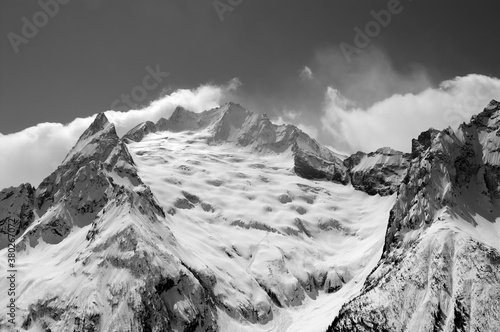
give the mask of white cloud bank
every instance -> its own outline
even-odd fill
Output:
[[[468,122],[471,116],[480,112],[488,103],[492,99],[500,100],[500,79],[479,75],[469,75],[442,82],[437,88],[429,88],[419,93],[397,94],[378,102],[367,108],[357,107],[354,102],[342,96],[337,89],[329,87],[326,92],[322,119],[322,130],[333,138],[330,144],[347,152],[352,153],[359,150],[369,152],[381,147],[387,146],[407,152],[411,151],[411,139],[417,137],[421,132],[430,128],[443,129],[449,127],[456,128],[461,122]]]
[[[83,132],[90,126],[94,117],[78,118],[66,125],[58,123],[42,123],[19,132],[6,135],[0,134],[0,189],[28,182],[36,187],[47,176],[57,168]],[[222,86],[212,85],[204,85],[192,90],[186,89],[179,89],[171,94],[151,103],[148,107],[140,110],[131,110],[127,112],[105,111],[109,120],[115,124],[118,135],[122,135],[138,124],[145,121],[156,121],[162,117],[169,117],[175,108],[179,105],[193,111],[198,112],[220,106],[242,83],[236,78]]]
[[[317,92],[304,95],[308,106],[298,106],[294,111],[297,116],[287,118],[285,111],[282,116],[285,121],[316,127],[314,134],[320,142],[349,154],[359,151],[370,152],[382,147],[387,146],[407,152],[411,151],[411,140],[430,127],[437,129],[456,128],[460,123],[469,121],[472,115],[481,112],[491,99],[500,99],[500,79],[476,74],[453,78],[442,82],[432,80],[432,76],[424,66],[412,63],[396,66],[386,52],[374,46],[364,50],[348,63],[337,47],[328,47],[317,50],[307,67],[314,75],[308,83],[309,91]]]

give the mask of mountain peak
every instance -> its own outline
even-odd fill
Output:
[[[96,117],[94,121],[94,122],[102,124],[108,124],[109,122],[109,121],[106,116],[104,112],[100,112]]]
[[[244,107],[237,103],[233,102],[229,102],[225,104],[220,108],[226,108],[228,110],[239,110],[244,109],[245,111]]]
[[[156,125],[156,131],[171,131],[175,132],[187,130],[192,130],[198,128],[198,114],[187,109],[181,106],[177,106],[173,112],[168,119],[163,118],[159,119]]]
[[[168,120],[171,123],[179,123],[193,120],[197,117],[197,113],[196,113],[185,108],[181,106],[177,106],[173,113],[171,115]]]
[[[110,123],[104,112],[100,112],[95,118],[93,122],[89,127],[84,133],[81,137],[88,137],[93,135],[106,129],[107,129],[112,126],[114,129],[114,124]]]
[[[249,111],[240,105],[232,102],[228,102],[230,103],[225,104],[219,109],[222,115],[221,120],[226,118],[227,119],[231,119],[230,122],[236,121],[235,126],[241,126],[244,121],[250,116],[254,115],[254,112]]]
[[[492,99],[488,105],[487,105],[486,109],[489,109],[500,110],[500,102],[496,101],[498,100]]]
[[[254,114],[254,112],[248,110],[239,104],[233,102],[229,102],[220,107],[220,109],[223,114],[235,115],[239,114],[245,116],[249,116]]]
[[[180,105],[176,107],[174,111],[170,117],[170,118],[174,118],[182,114],[193,114],[195,113],[187,109]]]
[[[500,102],[495,100],[491,100],[490,102],[482,112],[476,115],[472,116],[470,123],[478,126],[479,127],[487,127],[495,130],[499,128],[500,122]]]
[[[398,151],[389,147],[383,147],[378,149],[373,153],[373,152],[370,154],[379,154],[391,156],[394,155],[401,155],[405,153]]]
[[[433,128],[431,128],[421,133],[420,134],[417,139],[412,139],[412,150],[411,154],[413,158],[421,154],[425,151],[431,146],[432,142],[434,139],[439,133],[439,131]]]
[[[77,160],[82,157],[94,154],[97,149],[110,150],[106,147],[113,147],[117,145],[119,138],[117,135],[114,124],[110,123],[104,113],[99,113],[96,117],[93,122],[84,132],[80,137],[76,144],[68,154],[62,164],[74,159]]]

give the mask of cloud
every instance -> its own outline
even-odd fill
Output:
[[[232,79],[231,79],[226,86],[226,90],[231,91],[235,91],[239,89],[242,85],[242,82],[238,79],[240,78],[236,77]]]
[[[333,87],[338,90],[346,97],[364,107],[385,99],[395,94],[417,93],[435,85],[426,69],[418,64],[410,64],[403,68],[396,68],[388,55],[382,50],[373,46],[365,50],[348,63],[338,48],[328,48],[317,51],[315,55],[314,62],[316,77],[322,84],[324,88]]]
[[[284,116],[288,119],[290,120],[294,120],[298,117],[302,115],[302,112],[298,112],[290,110],[285,109],[283,112]]]
[[[307,66],[306,66],[300,71],[299,76],[300,78],[306,80],[312,80],[313,78],[313,73],[311,69]]]
[[[279,125],[286,124],[290,124],[294,125],[306,133],[312,138],[317,139],[319,134],[319,130],[316,126],[307,124],[302,121],[298,121],[303,114],[303,111],[291,110],[286,108],[279,112],[278,110],[274,110],[274,114],[281,114],[271,117],[271,121],[275,124]]]
[[[300,86],[300,90],[289,92],[290,99],[296,101],[287,103],[279,113],[282,121],[294,124],[316,138],[319,142],[350,154],[359,150],[369,152],[385,146],[409,152],[411,148],[411,140],[429,128],[443,129],[449,126],[455,129],[460,123],[469,121],[471,116],[480,112],[490,100],[500,98],[499,79],[475,74],[454,78],[440,82],[434,80],[426,68],[418,64],[395,65],[384,51],[375,47],[367,48],[348,63],[337,47],[320,49],[316,52],[307,67],[314,73],[314,79]]]
[[[340,116],[334,115],[332,99],[341,104],[335,106],[347,111],[355,109],[365,110],[395,95],[418,94],[430,88],[434,88],[438,86],[424,67],[417,64],[409,64],[402,68],[395,66],[388,55],[382,50],[375,47],[371,47],[366,49],[348,64],[338,47],[330,47],[317,50],[312,56],[308,64],[299,71],[299,75],[304,78],[312,77],[312,79],[303,79],[299,82],[292,79],[293,83],[285,82],[284,92],[274,98],[267,95],[251,96],[247,98],[252,103],[262,112],[271,113],[271,117],[277,118],[281,116],[283,120],[299,127],[322,143],[326,145],[342,148],[349,152],[358,148],[367,148],[372,147],[354,143],[346,142],[341,126],[333,120],[340,120]],[[332,91],[337,91],[338,97],[333,99]],[[326,112],[327,107],[330,111]]]
[[[449,127],[456,128],[460,123],[468,121],[472,115],[479,113],[491,99],[500,99],[500,79],[474,74],[445,81],[436,88],[429,88],[419,93],[395,94],[368,107],[360,107],[354,102],[342,95],[337,89],[330,87],[326,91],[322,118],[322,129],[326,135],[330,135],[332,141],[331,145],[351,153],[359,150],[367,152],[386,146],[408,152],[411,150],[411,139],[417,137],[419,133],[430,128],[443,129]]]
[[[58,123],[42,123],[19,132],[7,135],[0,134],[0,170],[0,189],[28,182],[36,187],[47,176],[57,168],[83,132],[93,122],[93,117],[78,118],[66,125]],[[118,135],[122,135],[139,123],[146,121],[156,121],[162,117],[169,117],[175,108],[180,105],[195,112],[199,112],[216,107],[232,98],[232,93],[242,84],[237,78],[224,85],[203,85],[194,89],[180,89],[151,103],[148,107],[140,110],[131,110],[127,112],[107,111],[106,116],[115,124]]]

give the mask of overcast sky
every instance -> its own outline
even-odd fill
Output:
[[[215,0],[58,0],[58,8],[53,7],[56,0],[5,0],[0,2],[0,134],[0,167],[4,170],[16,169],[5,143],[18,149],[51,149],[58,152],[45,158],[40,170],[25,169],[19,176],[1,175],[0,186],[26,180],[35,181],[57,165],[89,121],[67,129],[72,133],[63,145],[52,146],[62,127],[54,124],[25,129],[45,122],[65,124],[112,108],[119,111],[147,107],[152,100],[164,98],[163,102],[129,119],[140,120],[167,115],[176,103],[183,103],[197,112],[231,99],[254,111],[268,113],[274,120],[295,123],[323,143],[346,151],[369,150],[386,145],[408,151],[411,138],[429,126],[443,127],[456,125],[485,106],[491,97],[499,98],[498,21],[497,1],[467,1],[445,0],[436,1],[322,0]],[[134,124],[118,114],[124,131]],[[122,96],[134,94],[127,103]],[[358,31],[368,35],[360,38]]]

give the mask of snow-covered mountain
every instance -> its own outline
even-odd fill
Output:
[[[500,103],[492,101],[483,112],[472,118],[469,124],[463,124],[455,131],[448,129],[442,131],[430,130],[421,134],[413,143],[410,167],[400,187],[395,205],[391,210],[382,259],[366,281],[360,296],[347,303],[330,327],[330,331],[500,331],[500,215],[500,129]]]
[[[330,151],[293,125],[275,125],[263,114],[255,114],[234,103],[196,114],[180,107],[167,119],[139,124],[120,139],[104,114],[99,114],[55,172],[48,176],[36,189],[28,184],[0,191],[0,253],[7,255],[7,225],[14,225],[17,249],[17,329],[32,331],[325,331],[329,327],[336,331],[427,331],[476,327],[482,331],[497,331],[500,319],[494,311],[499,301],[500,228],[499,105],[493,101],[485,111],[455,132],[429,130],[414,141],[412,155],[384,148],[368,154],[359,152],[347,158]],[[10,330],[5,304],[0,308],[0,330]],[[0,286],[6,289],[8,280],[0,279]],[[8,270],[4,259],[0,268]]]

